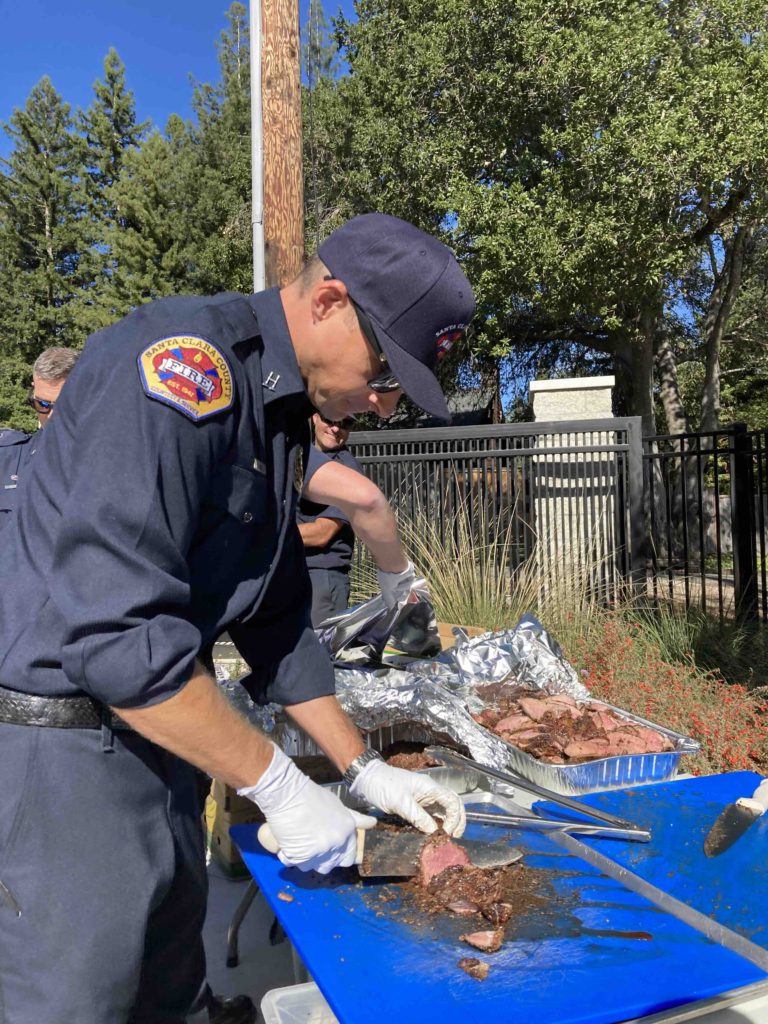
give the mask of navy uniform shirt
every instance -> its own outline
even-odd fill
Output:
[[[293,704],[334,692],[332,665],[311,630],[309,579],[295,517],[295,464],[297,452],[308,446],[307,416],[310,412],[277,289],[246,298],[234,295],[169,298],[144,306],[90,338],[62,393],[42,445],[27,474],[17,511],[0,546],[0,685],[34,694],[61,695],[83,692],[116,707],[145,707],[175,694],[190,678],[195,657],[226,629],[253,671],[246,684],[255,700]]]
[[[319,518],[335,519],[343,522],[342,527],[327,544],[321,547],[304,546],[307,564],[310,569],[333,569],[339,571],[348,572],[351,565],[355,536],[346,513],[334,506],[324,506],[301,497],[299,503],[297,517],[298,523],[313,523]],[[320,466],[329,461],[333,461],[363,473],[362,467],[346,447],[324,452],[312,444],[304,476],[304,483],[308,482]]]
[[[0,529],[4,526],[8,519],[8,515],[15,510],[18,497],[19,480],[23,477],[23,467],[34,448],[32,440],[35,435],[28,434],[8,428],[2,428],[0,432]]]

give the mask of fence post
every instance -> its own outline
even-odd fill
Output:
[[[732,425],[732,445],[730,457],[731,495],[731,513],[734,567],[734,595],[736,614],[739,619],[758,619],[755,535],[754,477],[752,438],[743,422]]]
[[[645,516],[643,456],[642,420],[640,416],[627,418],[628,456],[628,476],[629,562],[631,585],[635,594],[645,594],[647,586],[648,529]]]

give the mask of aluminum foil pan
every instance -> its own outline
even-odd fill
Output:
[[[649,727],[664,735],[674,744],[676,749],[669,752],[620,755],[572,765],[548,764],[510,744],[506,744],[509,756],[508,765],[512,772],[556,793],[564,795],[578,795],[596,791],[614,789],[643,783],[665,781],[676,775],[681,755],[697,753],[701,745],[691,738],[607,703],[590,698],[591,703],[600,704],[628,722]]]

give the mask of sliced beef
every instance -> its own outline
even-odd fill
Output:
[[[495,952],[501,947],[504,935],[504,928],[496,928],[494,929],[477,931],[460,935],[459,938],[480,951],[487,953]]]
[[[547,713],[551,709],[551,705],[546,698],[524,698],[519,699],[519,705],[524,714],[534,721],[541,721]]]
[[[429,887],[432,880],[450,868],[471,866],[470,861],[465,851],[453,842],[444,834],[425,844],[420,855],[420,884],[425,888]]]
[[[549,695],[539,690],[518,689],[513,695],[510,689],[494,685],[488,689],[487,699],[493,698],[496,704],[494,709],[488,708],[472,716],[483,726],[490,729],[508,743],[544,762],[556,764],[576,763],[619,755],[661,752],[675,749],[667,737],[650,728],[634,724],[599,702],[578,702],[568,694]]]
[[[531,727],[531,719],[525,713],[517,713],[503,718],[491,726],[493,730],[500,734],[505,732],[512,733],[526,729]]]
[[[458,966],[464,970],[469,975],[477,980],[484,981],[488,975],[490,968],[489,964],[476,958],[463,958],[458,961]]]

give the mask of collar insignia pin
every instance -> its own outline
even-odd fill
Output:
[[[271,370],[262,386],[273,392],[279,380],[281,375]]]

